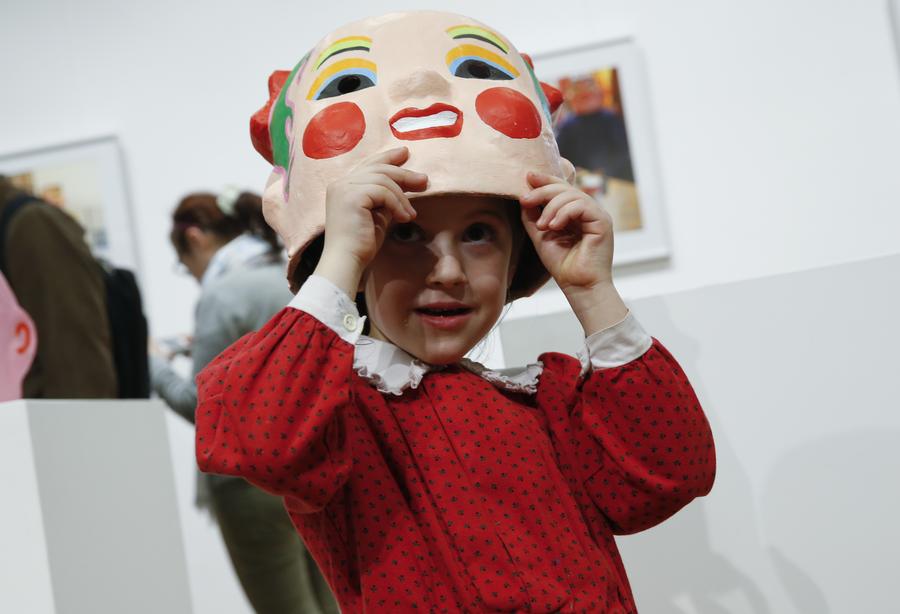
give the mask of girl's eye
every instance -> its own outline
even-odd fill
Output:
[[[371,87],[375,85],[374,81],[369,75],[358,73],[346,73],[337,75],[323,87],[316,97],[317,100],[339,96]]]
[[[398,224],[391,229],[389,235],[391,239],[400,243],[411,243],[423,239],[423,232],[416,224],[410,223]]]
[[[490,242],[494,240],[496,236],[496,234],[493,228],[487,224],[483,223],[477,223],[468,227],[463,234],[463,241],[467,242],[480,243]]]
[[[515,77],[499,67],[478,59],[466,59],[455,67],[454,76],[473,79],[496,80],[511,80]]]

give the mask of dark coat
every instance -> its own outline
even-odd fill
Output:
[[[111,337],[106,305],[106,293],[102,271],[83,238],[84,230],[75,220],[60,208],[48,205],[29,205],[20,209],[11,220],[3,241],[7,279],[19,303],[35,322],[39,340],[35,359],[23,385],[24,398],[115,398],[118,393],[111,345]],[[20,193],[4,178],[0,176],[0,216],[12,199]]]

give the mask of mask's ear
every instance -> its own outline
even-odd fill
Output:
[[[553,86],[544,82],[538,81],[547,100],[551,115],[555,113],[563,101],[563,96],[560,90]],[[534,72],[533,62],[531,58],[528,54],[522,53],[521,55],[528,65]]]
[[[269,98],[265,105],[252,115],[250,121],[250,135],[253,146],[269,163],[273,165],[273,157],[271,137],[269,126],[269,122],[272,106],[277,99],[291,71],[277,70],[270,75],[268,82]]]

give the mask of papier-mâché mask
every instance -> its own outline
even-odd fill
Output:
[[[530,170],[565,177],[572,175],[571,165],[559,156],[551,125],[551,114],[562,100],[558,91],[538,82],[527,59],[504,37],[479,21],[449,13],[427,11],[390,14],[362,20],[339,28],[320,41],[290,72],[275,72],[270,79],[270,101],[250,122],[255,147],[274,165],[263,196],[266,219],[281,236],[294,263],[302,250],[325,229],[325,188],[371,154],[404,145],[411,151],[405,167],[429,175],[428,189],[411,197],[450,193],[467,193],[517,199],[529,190],[525,173]]]

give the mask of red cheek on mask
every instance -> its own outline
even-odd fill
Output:
[[[307,157],[315,159],[328,159],[349,152],[357,145],[364,135],[366,127],[364,115],[359,107],[353,102],[342,102],[324,108],[311,118],[304,131],[302,141],[303,152]]]
[[[535,138],[540,135],[542,123],[540,113],[532,102],[520,92],[509,88],[501,87],[497,87],[486,90],[476,97],[476,110],[481,119],[492,128],[511,138]]]

